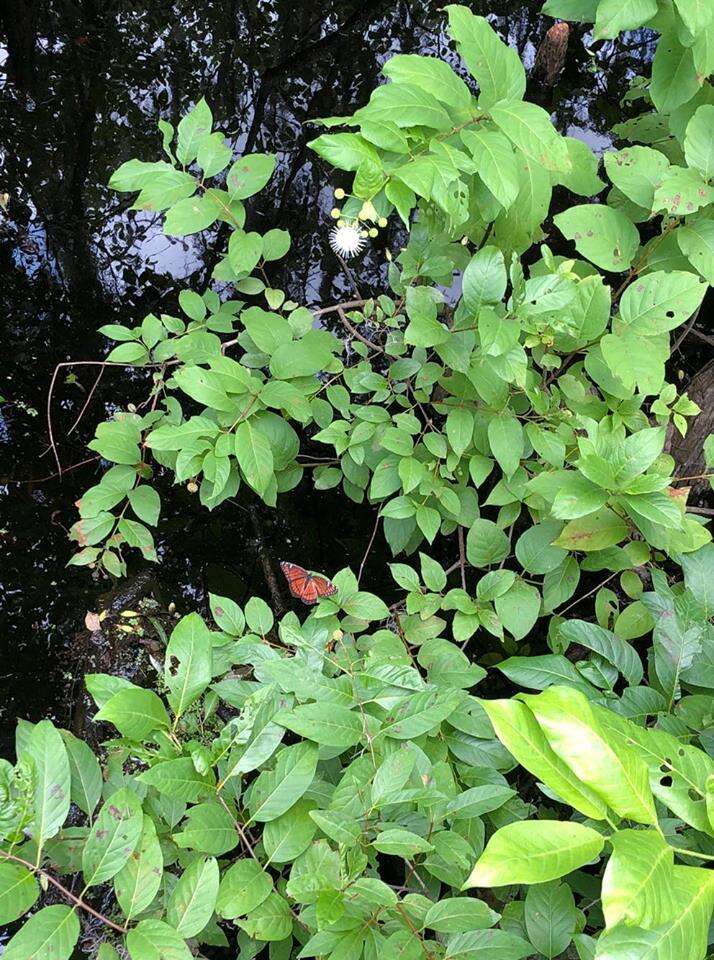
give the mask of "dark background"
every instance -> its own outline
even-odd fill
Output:
[[[48,444],[46,404],[53,371],[60,361],[103,358],[109,344],[95,330],[105,322],[137,323],[152,308],[175,314],[178,292],[185,286],[204,290],[222,240],[213,233],[182,239],[164,237],[157,215],[128,213],[130,200],[107,189],[110,173],[128,158],[159,159],[158,118],[174,122],[203,94],[236,151],[276,151],[279,167],[266,189],[248,204],[252,228],[288,227],[294,240],[289,257],[273,268],[271,280],[299,302],[317,306],[352,296],[349,284],[326,243],[333,188],[340,183],[305,147],[319,131],[305,122],[319,116],[350,113],[367,101],[386,58],[400,51],[451,57],[441,3],[211,0],[200,3],[122,0],[0,0],[0,193],[10,195],[0,223],[0,754],[9,755],[15,715],[69,724],[81,674],[97,664],[88,653],[85,612],[103,608],[114,585],[66,564],[73,551],[65,533],[76,517],[73,501],[100,477],[97,462],[68,470],[91,455],[84,446],[113,407],[147,395],[145,373],[108,369],[77,429],[68,434],[91,389],[96,371],[89,366],[59,371],[51,413],[65,475],[59,479]],[[272,511],[248,498],[209,514],[183,489],[162,484],[163,516],[157,539],[162,560],[151,589],[165,605],[172,600],[183,613],[203,602],[209,590],[243,601],[253,592],[271,599],[265,571],[284,557],[330,574],[348,563],[357,570],[374,526],[374,512],[335,493],[315,493],[309,476]],[[574,24],[563,72],[553,90],[531,81],[527,96],[552,110],[560,131],[584,138],[599,152],[609,145],[608,128],[623,117],[619,102],[630,76],[647,71],[654,38],[643,31],[588,49],[589,36]],[[490,0],[472,8],[488,16],[529,67],[551,21],[539,15],[540,2]],[[383,250],[372,246],[355,264],[361,292],[385,291]],[[363,585],[388,597],[392,584],[385,565],[387,550],[380,533],[365,569]],[[133,560],[129,579],[143,573]]]

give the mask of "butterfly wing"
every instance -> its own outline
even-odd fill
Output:
[[[287,562],[280,562],[281,569],[286,578],[291,594],[296,598],[308,605],[313,605],[322,597],[334,595],[336,588],[328,579],[319,575],[313,576],[306,570],[298,565]]]

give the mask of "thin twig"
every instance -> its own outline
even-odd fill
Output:
[[[21,858],[7,852],[0,850],[0,857],[10,860],[22,865],[57,888],[65,896],[77,906],[83,909],[113,929],[123,934],[128,933],[128,928],[115,923],[92,907],[79,897],[75,895],[51,875],[34,864]]]
[[[382,516],[378,513],[370,539],[360,565],[357,577],[357,584],[359,585],[363,571],[365,565],[374,542],[378,528]]]
[[[558,611],[554,611],[554,615],[561,617],[568,611],[578,604],[583,600],[587,598],[597,591],[611,580],[618,575],[619,571],[616,571],[609,576],[595,587],[574,601],[562,610]]]
[[[68,431],[67,436],[71,435],[80,422],[91,401],[94,394],[104,374],[105,366],[102,365],[91,389],[76,419]]]
[[[347,318],[341,306],[337,311],[339,317],[343,325],[351,335],[362,342],[370,348],[379,353],[384,353],[384,349],[360,333]]]
[[[698,317],[700,311],[701,305],[696,310],[692,316],[684,330],[674,343],[671,350],[671,356],[675,353],[691,331]]]
[[[461,576],[461,582],[463,590],[466,591],[466,574],[465,569],[466,561],[465,546],[464,541],[463,528],[459,525],[457,528],[458,543],[459,549],[459,564]]]

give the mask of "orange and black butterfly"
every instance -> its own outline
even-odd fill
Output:
[[[289,562],[281,562],[280,567],[287,581],[291,594],[296,598],[308,605],[313,605],[323,598],[333,596],[337,591],[336,586],[324,576],[317,574],[312,574],[300,566]]]

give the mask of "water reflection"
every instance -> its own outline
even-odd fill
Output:
[[[71,674],[79,669],[75,640],[87,609],[97,609],[108,583],[95,583],[86,572],[64,566],[70,553],[65,530],[74,520],[72,502],[98,475],[95,462],[55,479],[44,420],[47,391],[53,368],[61,360],[102,357],[107,345],[94,331],[104,322],[135,322],[160,304],[170,313],[184,282],[203,289],[215,263],[220,231],[183,240],[163,237],[156,215],[127,213],[129,201],[105,187],[111,171],[129,157],[155,158],[161,147],[155,124],[159,116],[176,123],[187,106],[205,94],[223,131],[239,151],[274,150],[280,159],[275,177],[248,211],[257,229],[288,226],[294,239],[288,267],[274,268],[270,281],[298,301],[319,305],[349,294],[349,284],[327,244],[327,212],[332,205],[329,170],[311,159],[305,143],[316,131],[305,122],[317,116],[350,113],[366,102],[385,59],[397,52],[418,52],[451,58],[440,3],[417,0],[394,2],[244,2],[240,0],[131,4],[122,0],[53,0],[29,4],[11,0],[4,5],[0,121],[3,136],[0,193],[9,193],[7,212],[0,211],[3,343],[0,492],[3,509],[0,650],[0,732],[7,737],[16,712],[35,719],[51,711],[66,724]],[[314,495],[307,479],[296,494],[282,498],[278,512],[261,510],[258,527],[247,510],[227,507],[208,516],[184,490],[162,490],[167,518],[162,530],[160,574],[166,599],[200,601],[208,588],[241,598],[250,592],[266,593],[258,546],[330,572],[347,563],[357,566],[372,528],[372,512],[329,494]],[[559,128],[603,148],[625,81],[651,53],[647,36],[635,35],[629,48],[605,42],[594,55],[586,50],[587,33],[575,24],[563,73],[552,90],[532,83],[529,95],[554,112]],[[92,425],[116,403],[134,399],[142,375],[108,371],[80,428],[67,435],[94,382],[91,368],[75,368],[58,378],[53,415],[64,467],[85,461]],[[550,21],[538,16],[539,2],[491,2],[481,5],[529,65]],[[383,256],[372,248],[360,261],[359,276],[363,290],[381,288]],[[365,574],[367,585],[382,587],[384,550],[379,543]]]

